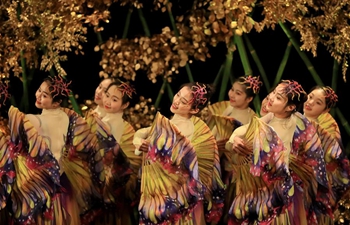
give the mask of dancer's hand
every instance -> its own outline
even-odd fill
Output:
[[[145,140],[143,140],[143,141],[140,147],[139,146],[139,151],[146,152],[148,152],[149,148],[149,143],[150,145],[149,141]]]
[[[218,151],[220,152],[224,152],[225,150],[225,146],[228,140],[229,139],[220,139],[222,140],[218,140],[217,143]]]
[[[232,145],[232,150],[236,153],[243,155],[247,155],[248,150],[243,139],[237,136],[234,139],[234,141]]]

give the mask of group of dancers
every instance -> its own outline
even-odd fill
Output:
[[[229,100],[207,105],[214,91],[212,85],[196,82],[183,84],[174,97],[170,110],[173,114],[172,118],[167,118],[158,111],[151,126],[135,130],[124,117],[123,113],[136,95],[136,90],[129,84],[113,77],[105,78],[96,89],[94,100],[97,107],[82,116],[61,105],[70,92],[68,83],[59,76],[46,78],[35,93],[35,106],[43,111],[40,115],[24,114],[12,105],[8,112],[8,124],[1,125],[0,134],[0,224],[77,225],[91,225],[108,224],[115,225],[150,224],[173,225],[240,224],[253,225],[257,224],[276,225],[332,224],[339,200],[348,196],[350,171],[348,160],[344,152],[338,125],[329,112],[339,99],[329,86],[316,86],[307,94],[298,82],[284,79],[262,100],[260,113],[249,106],[263,84],[257,76],[243,76],[236,79],[228,93]],[[0,100],[3,104],[9,96],[6,84],[0,82]],[[211,114],[204,121],[197,115],[207,106]]]

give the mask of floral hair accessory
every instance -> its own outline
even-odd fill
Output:
[[[126,94],[131,100],[132,98],[132,94],[135,93],[136,95],[136,92],[134,88],[133,88],[128,84],[124,82],[120,81],[121,83],[118,87],[118,88],[122,93],[123,97]]]
[[[259,78],[260,78],[259,76],[255,77],[254,77],[250,75],[244,78],[245,81],[241,83],[248,85],[246,88],[248,89],[250,88],[252,89],[254,94],[257,94],[259,92],[260,88],[263,84],[260,80]]]
[[[69,96],[70,90],[68,87],[71,83],[71,81],[67,83],[67,82],[63,81],[65,80],[60,76],[53,76],[55,77],[50,77],[52,90],[51,93],[57,93],[52,96],[52,98],[53,98],[60,94],[67,97]]]
[[[8,83],[0,82],[0,99],[3,98],[3,100],[2,104],[4,105],[7,99],[8,99],[12,96],[8,93]]]
[[[282,83],[288,84],[287,85],[285,88],[285,93],[286,95],[290,94],[292,95],[291,97],[292,101],[297,95],[298,97],[299,102],[300,100],[301,94],[305,94],[306,96],[306,93],[302,87],[299,83],[293,80],[282,80]]]
[[[206,103],[208,99],[205,97],[207,93],[206,85],[201,86],[197,81],[196,84],[197,85],[192,86],[191,89],[193,97],[191,101],[190,102],[193,106],[196,109],[200,104],[204,104]]]
[[[324,86],[326,87],[322,87],[322,89],[325,93],[325,97],[327,104],[327,108],[330,108],[335,106],[336,102],[338,102],[338,97],[332,88],[328,86]]]

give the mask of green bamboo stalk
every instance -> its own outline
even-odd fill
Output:
[[[25,109],[23,109],[25,113],[28,113],[29,109],[28,87],[28,83],[26,69],[26,62],[23,53],[23,51],[20,51],[21,60],[22,74],[23,93],[23,94],[21,102],[21,106],[23,103],[24,108]]]
[[[339,71],[339,63],[334,59],[332,74],[332,81],[331,85],[332,89],[336,92],[337,88],[337,83]],[[335,110],[333,107],[330,112],[330,113],[333,117],[335,114]]]
[[[332,74],[332,83],[331,85],[333,90],[336,92],[337,88],[337,83],[339,71],[339,64],[335,58],[334,60]]]
[[[159,92],[156,100],[154,105],[156,110],[158,109],[161,99],[164,93],[164,91],[167,85],[167,81],[164,77],[163,82],[163,83]]]
[[[246,51],[243,41],[241,36],[235,35],[234,38],[234,40],[238,49],[238,50],[246,76],[248,75],[252,75],[252,71]],[[255,95],[255,97],[253,101],[254,107],[257,113],[258,112],[260,111],[260,105],[261,103],[259,95]]]
[[[289,28],[288,26],[281,22],[279,22],[279,24],[287,36],[294,47],[297,51],[299,55],[304,62],[307,68],[315,81],[318,85],[324,86],[324,85],[318,74],[312,64],[305,52],[303,52],[300,50],[300,46],[298,42],[295,38],[292,32]]]
[[[70,101],[71,101],[72,106],[74,111],[80,115],[83,116],[83,115],[79,106],[75,98],[73,91],[70,91],[69,96],[68,96]],[[50,72],[51,77],[52,76],[56,76],[55,72],[54,71],[52,67],[49,72]],[[66,80],[66,77],[62,76],[65,80]]]
[[[288,43],[285,51],[281,62],[276,76],[274,81],[273,86],[276,86],[281,79],[287,63],[288,61],[289,56],[291,51],[292,45],[293,44],[289,41]],[[268,91],[270,91],[269,89]]]
[[[142,10],[141,8],[138,8],[138,14],[144,30],[145,34],[147,37],[151,37],[151,34],[147,23]]]
[[[225,65],[223,75],[221,86],[219,94],[219,98],[218,101],[223,101],[226,95],[227,86],[229,78],[231,72],[233,57],[233,52],[229,50],[228,51],[226,55]]]
[[[173,101],[174,94],[172,90],[169,82],[166,83],[167,87],[167,91],[168,95],[170,101]]]
[[[252,75],[253,72],[252,71],[250,64],[243,41],[241,36],[237,35],[234,35],[234,41],[237,47],[240,57],[242,64],[244,69],[245,75]]]
[[[260,74],[262,78],[264,85],[269,93],[270,89],[270,84],[265,71],[262,65],[258,55],[252,44],[249,39],[247,35],[245,33],[244,36],[243,36],[248,49],[249,49],[249,51],[258,68]]]
[[[231,84],[233,84],[235,79],[232,73],[230,73],[230,80]]]
[[[175,20],[171,10],[168,4],[170,3],[167,3],[167,9],[170,20],[174,33],[177,38],[179,38],[180,35],[178,30],[176,26]],[[190,64],[186,63],[185,67],[188,77],[188,78],[190,82],[194,82],[193,76],[189,65]]]
[[[21,109],[23,105],[24,110],[23,108],[22,110],[26,113],[29,111],[29,107],[28,88],[28,84],[26,70],[26,62],[24,56],[23,50],[21,50],[20,53],[20,57],[22,73],[22,79],[23,91],[23,95],[20,104]],[[17,9],[17,18],[20,22],[21,20],[20,16],[21,14],[21,6],[22,5],[18,4]]]
[[[335,110],[336,114],[338,117],[345,130],[348,135],[349,137],[350,135],[350,127],[348,121],[347,121],[342,113],[339,108],[336,108]]]
[[[128,13],[126,18],[125,25],[123,30],[122,39],[125,39],[127,36],[129,30],[131,17],[133,10],[133,9],[131,6],[128,11]]]
[[[218,85],[219,81],[223,74],[224,64],[224,62],[220,67],[220,68],[217,74],[213,83],[214,86],[216,87]]]

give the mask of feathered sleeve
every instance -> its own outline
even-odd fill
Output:
[[[124,121],[124,131],[121,137],[120,144],[122,150],[126,156],[130,164],[130,169],[131,167],[132,172],[128,181],[127,181],[125,189],[126,193],[126,197],[133,201],[138,201],[140,191],[137,189],[139,188],[138,184],[139,180],[138,175],[142,162],[142,155],[137,155],[134,153],[135,147],[133,143],[133,139],[134,137],[135,131],[131,125],[128,122]]]
[[[350,173],[349,162],[344,153],[340,141],[341,141],[337,136],[338,132],[336,130],[337,126],[332,125],[336,122],[330,118],[322,124],[315,123],[317,122],[312,122],[317,131],[319,137],[321,141],[322,147],[324,151],[324,159],[326,164],[326,168],[329,186],[331,199],[330,200],[333,208],[336,207],[337,202],[341,199],[344,194],[349,188],[350,183],[349,180]],[[329,122],[333,122],[330,125]]]
[[[265,123],[254,116],[243,138],[246,144],[248,151],[245,155],[242,155],[232,152],[231,162],[235,171],[235,176],[233,183],[235,186],[235,196],[229,212],[230,224],[240,224],[244,223],[249,224],[254,221],[263,224],[268,224],[279,213],[290,204],[291,198],[294,193],[293,179],[291,178],[286,159],[286,151],[281,140],[273,129]]]
[[[0,182],[0,210],[6,207],[8,198],[10,195],[12,191],[15,177],[15,172],[14,165],[12,160],[13,156],[12,153],[12,149],[10,148],[11,144],[9,143],[10,135],[9,137],[10,132],[7,126],[7,124],[1,124],[0,127]]]
[[[211,132],[209,128],[202,120],[197,117],[193,116],[191,119],[194,125],[194,132],[192,138],[191,143],[196,152],[198,161],[199,173],[200,181],[205,185],[206,189],[204,196],[204,207],[205,217],[207,222],[218,222],[222,215],[223,206],[225,190],[225,186],[221,178],[221,171],[219,154],[215,139]]]
[[[93,198],[101,198],[100,191],[104,184],[105,180],[105,175],[103,161],[104,149],[99,147],[99,143],[96,135],[92,133],[90,127],[85,120],[72,110],[65,108],[61,108],[67,115],[69,119],[69,124],[66,142],[61,160],[62,167],[73,187],[74,193],[80,207],[83,212],[89,209],[91,206]]]
[[[294,180],[303,187],[304,191],[308,219],[310,224],[316,222],[315,219],[317,214],[328,214],[332,217],[331,203],[330,205],[329,186],[326,172],[326,168],[324,158],[324,151],[322,147],[320,139],[316,131],[316,128],[303,116],[299,113],[295,113],[297,126],[294,135],[290,160],[290,166]]]
[[[213,115],[222,115],[225,110],[229,105],[230,107],[230,102],[228,101],[221,101],[216,103],[208,105],[209,113],[209,115],[206,121],[205,121],[208,126],[212,131],[216,124],[215,120],[215,116],[214,118]]]
[[[12,212],[14,216],[15,221],[21,224],[25,224],[31,221],[32,217],[36,213],[42,214],[48,218],[51,218],[52,208],[54,199],[57,192],[60,187],[60,181],[59,166],[57,161],[54,157],[43,139],[38,133],[28,119],[16,107],[11,107],[9,111],[9,121],[11,133],[11,146],[12,158],[16,173],[16,177],[11,197]]]
[[[202,199],[203,187],[199,181],[197,156],[195,151],[187,138],[183,136],[177,128],[166,118],[158,112],[152,126],[149,138],[150,144],[148,153],[144,153],[141,182],[141,195],[139,207],[140,220],[140,224],[161,224],[166,221],[170,222],[174,222],[190,213],[196,205],[198,201]]]

